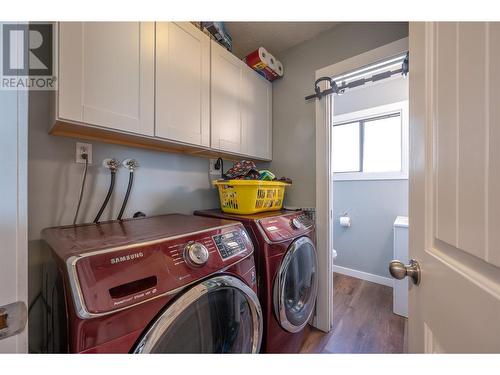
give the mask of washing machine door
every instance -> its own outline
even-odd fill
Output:
[[[274,281],[273,296],[274,312],[281,326],[286,330],[293,333],[300,331],[309,321],[313,313],[317,296],[318,272],[317,256],[315,247],[312,241],[307,237],[301,237],[294,241],[290,246],[283,259]]]
[[[257,297],[253,290],[240,280],[231,276],[224,275],[210,278],[191,288],[165,309],[143,335],[134,349],[133,353],[257,353],[260,349],[263,327],[261,308]]]

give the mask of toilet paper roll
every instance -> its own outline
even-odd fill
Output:
[[[246,63],[251,67],[257,70],[262,69],[269,65],[270,63],[270,55],[267,50],[263,47],[259,47],[259,48],[246,56],[245,59]]]
[[[272,54],[268,53],[268,63],[270,64],[268,64],[271,68],[271,69],[275,70],[275,65],[277,60],[276,59]]]
[[[270,55],[269,58],[270,65],[269,66],[272,70],[278,77],[282,77],[283,75],[283,66],[281,62],[274,57],[275,56]]]
[[[276,64],[276,73],[281,77],[283,76],[284,72],[283,66],[281,62],[280,61],[276,61],[275,66]]]
[[[280,76],[272,69],[271,65],[275,63],[276,59],[263,47],[259,47],[259,48],[246,56],[244,60],[249,66],[260,74],[264,76],[267,80],[272,81]]]
[[[344,227],[350,227],[351,225],[351,221],[350,217],[346,216],[341,216],[339,220],[341,226]]]

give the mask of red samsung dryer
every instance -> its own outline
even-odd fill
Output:
[[[310,320],[314,311],[317,296],[318,274],[317,256],[315,246],[315,229],[314,222],[302,211],[277,211],[248,215],[227,214],[219,210],[195,211],[195,215],[224,219],[237,220],[242,223],[252,239],[255,249],[254,254],[257,268],[258,292],[264,315],[264,333],[262,351],[268,353],[297,353],[302,345],[304,337],[304,329]]]
[[[44,229],[43,237],[53,259],[45,265],[43,297],[47,307],[45,313],[44,352],[100,353],[259,353],[263,329],[262,312],[256,293],[256,279],[252,243],[241,222],[174,214],[153,217]]]

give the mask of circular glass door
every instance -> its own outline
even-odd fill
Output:
[[[284,257],[275,279],[273,291],[274,307],[275,314],[282,327],[290,332],[298,332],[307,324],[313,312],[317,294],[317,286],[318,282],[317,277],[317,257],[314,245],[308,237],[301,237],[292,243]]]
[[[256,295],[251,288],[235,277],[229,276],[218,276],[207,280],[193,287],[183,294],[163,312],[150,328],[144,333],[133,352],[138,353],[257,353],[260,348],[262,333],[262,311]]]

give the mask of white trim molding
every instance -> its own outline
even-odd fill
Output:
[[[334,273],[337,273],[353,277],[378,284],[387,286],[393,288],[394,284],[394,280],[391,278],[369,273],[362,271],[348,268],[336,265],[332,267]]]
[[[28,121],[29,90],[20,88],[13,90],[0,90],[0,159],[2,163],[2,182],[0,186],[0,220],[2,224],[0,230],[2,260],[0,264],[0,307],[18,302],[27,305],[28,295],[28,237],[27,233],[28,221]],[[16,335],[0,339],[0,353],[28,353],[28,329],[26,325],[24,330]],[[24,49],[23,38],[18,38],[11,47],[19,51]],[[2,32],[4,23],[0,23],[0,49],[3,38]],[[17,79],[21,76],[11,76]]]

